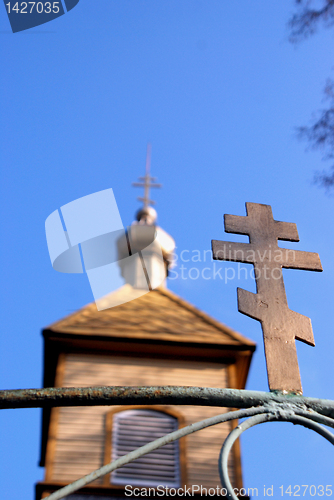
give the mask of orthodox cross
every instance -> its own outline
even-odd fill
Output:
[[[144,208],[147,208],[149,204],[155,204],[155,202],[149,198],[149,192],[150,188],[160,188],[162,184],[155,184],[156,178],[150,176],[151,152],[151,144],[148,144],[147,148],[146,165],[146,172],[145,177],[139,177],[140,182],[131,183],[133,186],[140,187],[144,187],[144,197],[136,198],[144,203]]]
[[[302,394],[302,389],[295,343],[295,339],[302,341],[310,345],[315,346],[310,318],[302,315],[289,309],[287,302],[282,273],[282,268],[308,270],[323,271],[318,253],[289,250],[278,247],[277,240],[299,242],[296,224],[273,220],[271,206],[253,203],[246,203],[247,216],[224,215],[225,232],[249,235],[250,243],[241,243],[218,241],[212,240],[213,259],[249,263],[253,264],[257,290],[257,294],[238,288],[238,311],[261,322],[263,334],[269,386],[271,391],[280,391],[298,393]]]

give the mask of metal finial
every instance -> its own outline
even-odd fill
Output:
[[[150,188],[159,188],[163,186],[155,182],[156,178],[150,176],[151,152],[151,144],[147,144],[146,167],[146,172],[145,177],[139,177],[139,182],[132,183],[133,186],[138,187],[144,187],[144,197],[138,197],[137,199],[143,202],[145,209],[151,204],[155,204],[155,202],[149,198],[149,192]]]

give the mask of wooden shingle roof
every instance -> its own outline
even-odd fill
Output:
[[[113,299],[119,302],[119,298],[124,296],[129,301],[108,309],[98,311],[95,303],[91,303],[80,310],[49,326],[48,331],[61,333],[104,337],[108,338],[119,337],[130,339],[138,339],[157,341],[190,342],[194,343],[217,344],[229,346],[255,348],[255,343],[202,312],[192,305],[165,288],[160,288],[139,297],[134,300],[129,299],[137,292],[129,285],[125,285],[107,298],[111,303]]]

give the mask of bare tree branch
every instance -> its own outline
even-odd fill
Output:
[[[329,173],[325,172],[325,171],[315,173],[314,180],[315,183],[320,185],[325,188],[328,192],[334,187],[334,164],[331,168],[331,172]]]
[[[328,80],[324,90],[325,96],[325,100],[329,101],[329,106],[325,109],[320,110],[318,114],[314,119],[310,126],[305,126],[297,128],[297,134],[300,139],[307,140],[312,149],[320,149],[324,151],[323,160],[334,159],[334,80]],[[314,182],[324,187],[329,190],[334,187],[334,164],[333,164],[329,173],[324,171],[315,173]]]
[[[334,26],[334,0],[295,0],[298,11],[293,15],[288,24],[290,31],[290,36],[289,38],[292,43],[297,43],[315,33],[321,24],[326,28]],[[329,101],[327,108],[319,111],[313,118],[310,126],[305,126],[297,128],[297,133],[299,138],[307,141],[312,149],[320,149],[324,151],[323,160],[334,159],[334,84],[333,80],[328,80],[324,90],[325,96],[325,100]],[[317,171],[314,178],[315,183],[329,190],[334,188],[334,162],[329,171]]]
[[[334,0],[322,0],[322,6],[319,8],[312,8],[312,4],[317,3],[313,0],[295,0],[298,7],[298,12],[293,15],[288,24],[291,31],[290,36],[290,41],[294,43],[298,42],[308,37],[316,32],[320,23],[325,27],[330,27],[334,25]]]

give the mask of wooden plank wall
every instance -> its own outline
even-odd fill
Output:
[[[110,386],[136,385],[140,386],[169,385],[199,386],[223,388],[228,386],[228,370],[226,365],[188,361],[151,359],[89,354],[65,354],[63,361],[61,385],[65,387]],[[105,416],[113,407],[105,407],[54,408],[51,417],[51,427],[53,436],[49,436],[46,465],[46,480],[71,482],[103,465],[105,446]],[[186,442],[187,485],[203,485],[203,487],[215,487],[220,484],[217,462],[221,446],[225,438],[232,428],[230,423],[217,425],[188,436]],[[214,407],[174,406],[173,410],[182,414],[187,425],[218,414],[222,410]],[[233,463],[230,463],[230,476],[233,482]],[[93,484],[103,484],[101,479]]]

